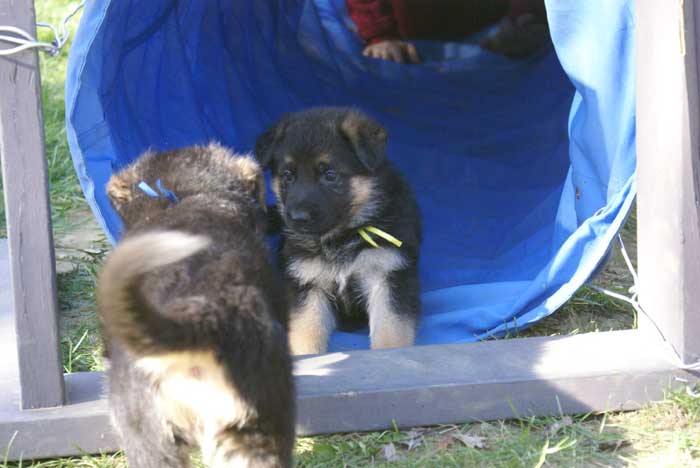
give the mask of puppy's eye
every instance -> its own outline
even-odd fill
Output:
[[[334,170],[330,169],[323,171],[322,178],[323,176],[324,181],[331,183],[335,182],[338,180],[339,176]]]
[[[285,183],[290,183],[295,180],[295,175],[291,170],[287,169],[282,172],[281,177],[282,181]]]

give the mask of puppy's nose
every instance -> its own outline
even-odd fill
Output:
[[[291,221],[297,224],[305,224],[311,221],[311,214],[308,210],[300,209],[291,209],[288,214]]]

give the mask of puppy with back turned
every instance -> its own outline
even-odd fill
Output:
[[[254,152],[263,166],[271,168],[273,189],[277,198],[277,207],[283,224],[280,259],[288,281],[290,297],[290,346],[293,354],[316,354],[326,352],[330,334],[340,325],[359,316],[368,319],[371,349],[411,346],[414,342],[420,311],[418,262],[421,234],[419,210],[410,188],[385,156],[387,133],[383,127],[367,116],[353,109],[328,107],[311,109],[286,116],[258,138]]]
[[[125,236],[109,256],[99,277],[98,302],[108,365],[107,388],[113,418],[131,468],[187,467],[191,449],[200,446],[205,463],[212,467],[291,467],[294,436],[294,405],[290,358],[287,343],[287,310],[265,246],[264,184],[260,167],[252,158],[238,156],[214,144],[161,153],[146,153],[133,164],[111,177],[106,191],[125,225]]]

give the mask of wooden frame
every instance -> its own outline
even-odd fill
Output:
[[[36,51],[23,53],[0,59],[0,145],[5,193],[15,322],[21,382],[21,407],[25,409],[59,406],[64,403],[63,380],[58,338],[54,251],[49,204],[47,166],[45,157],[40,74]],[[35,19],[33,2],[18,0],[3,0],[0,4],[0,25],[14,25],[35,35]]]
[[[677,10],[659,2],[637,2],[637,135],[639,206],[639,275],[641,304],[650,318],[636,330],[563,337],[534,338],[368,352],[335,353],[298,359],[296,363],[300,434],[369,430],[462,421],[615,409],[630,409],[659,398],[667,387],[698,377],[681,364],[696,362],[700,356],[700,317],[693,308],[700,302],[700,212],[695,200],[700,190],[699,96],[697,34],[700,29],[699,1],[684,1]],[[46,457],[117,449],[117,439],[109,426],[106,402],[102,397],[100,373],[61,374],[57,336],[53,257],[47,196],[37,59],[35,52],[27,52],[0,61],[0,139],[9,222],[9,263],[6,243],[0,242],[0,347],[10,364],[0,369],[0,444],[5,445],[14,437],[9,453],[11,459]],[[30,1],[0,0],[0,24],[12,24],[33,32],[34,15]],[[8,266],[12,277],[11,289],[6,281]],[[6,326],[15,319],[17,328]],[[34,295],[25,294],[31,285]],[[9,303],[14,297],[14,314]]]
[[[329,354],[299,359],[295,370],[298,392],[298,431],[299,435],[386,429],[396,424],[400,427],[469,421],[607,410],[636,409],[646,402],[661,399],[664,390],[674,384],[675,378],[690,379],[691,375],[677,368],[677,355],[657,336],[637,330],[565,337],[533,338],[379,351],[361,351]],[[26,411],[4,404],[0,408],[0,441],[14,440],[9,452],[12,459],[57,456],[117,450],[119,442],[110,427],[106,401],[101,398],[101,373],[78,373],[65,376],[69,404],[61,408]]]
[[[698,209],[698,194],[700,190],[700,105],[698,68],[700,64],[698,46],[700,38],[700,2],[686,0],[677,8],[651,2],[637,1],[637,52],[637,80],[638,226],[638,251],[640,300],[644,309],[653,315],[654,321],[685,363],[700,361],[700,315],[696,312],[700,301],[700,213]]]

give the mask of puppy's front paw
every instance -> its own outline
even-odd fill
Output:
[[[300,299],[299,304],[293,311],[290,318],[289,331],[289,341],[292,354],[297,355],[318,354],[327,352],[329,335],[335,328],[335,319],[327,296],[321,289],[310,289]]]
[[[314,330],[313,327],[305,327],[300,323],[296,326],[292,325],[290,328],[289,337],[290,350],[293,355],[305,355],[326,353],[328,344],[328,337],[319,332],[319,330]]]
[[[415,341],[415,331],[416,327],[414,321],[409,318],[399,316],[395,314],[386,314],[382,320],[370,322],[370,337],[371,349],[379,349],[408,347],[413,345]]]

